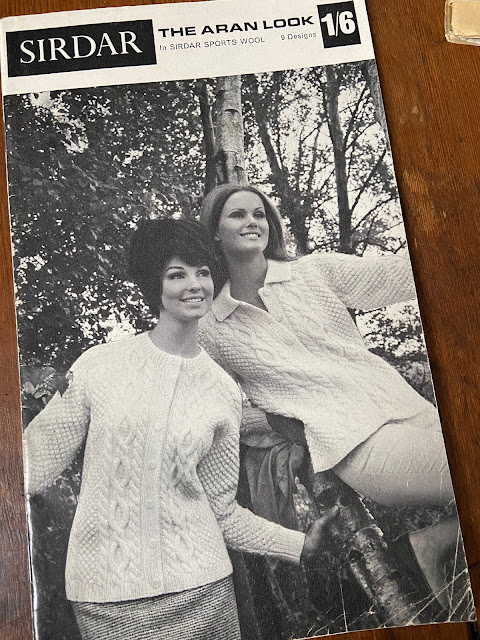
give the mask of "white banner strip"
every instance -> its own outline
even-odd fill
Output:
[[[180,3],[77,11],[7,18],[1,21],[1,60],[3,95],[98,86],[142,83],[244,74],[358,61],[374,58],[374,54],[364,0],[342,1],[295,0],[294,10],[291,0],[224,0],[215,2]],[[115,63],[120,64],[137,53],[135,35],[125,30],[116,42],[113,37],[100,35],[96,39],[87,33],[74,36],[55,37],[55,32],[36,38],[35,31],[85,25],[112,25],[118,21],[152,21],[156,63],[95,69],[65,71],[73,62],[77,65],[93,62],[107,66],[109,58],[116,56]],[[7,34],[32,30],[18,45],[18,72],[12,71],[12,48],[7,61]],[[56,66],[63,71],[45,73],[44,69]]]

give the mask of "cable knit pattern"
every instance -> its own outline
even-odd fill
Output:
[[[130,339],[94,347],[81,356],[72,367],[72,380],[62,397],[58,393],[26,429],[24,436],[27,486],[28,493],[33,494],[46,488],[71,461],[82,441],[87,438],[81,491],[69,543],[66,572],[67,597],[73,601],[94,602],[121,601],[186,590],[219,580],[232,572],[223,536],[232,548],[299,562],[305,535],[266,521],[241,508],[235,501],[238,473],[238,444],[241,413],[241,394],[236,384],[204,351],[190,359],[168,354],[156,348],[146,333]]]
[[[313,254],[293,262],[269,261],[265,284],[258,292],[268,312],[232,298],[228,282],[213,303],[212,311],[201,321],[201,342],[208,352],[223,368],[237,379],[252,402],[265,411],[302,420],[315,472],[331,468],[385,423],[414,416],[431,406],[385,361],[368,351],[346,307],[371,309],[415,298],[415,289],[409,261],[403,257],[363,258],[341,254]]]

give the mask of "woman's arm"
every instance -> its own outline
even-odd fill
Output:
[[[69,384],[63,394],[57,393],[46,406],[32,421],[24,432],[24,457],[26,490],[28,494],[33,495],[46,489],[72,461],[76,452],[82,443],[86,435],[89,422],[90,412],[86,391],[86,387],[81,374],[74,365],[69,375]]]
[[[199,332],[199,341],[201,345],[215,362],[239,385],[238,377],[221,356],[216,343],[215,321],[208,317],[205,321],[200,323]],[[242,417],[240,431],[242,438],[249,435],[259,434],[272,431],[268,424],[265,412],[258,407],[252,405],[246,397],[244,397]]]
[[[305,533],[288,529],[259,517],[247,509],[240,507],[235,499],[238,481],[239,461],[239,445],[238,424],[228,424],[218,430],[213,444],[209,452],[200,463],[197,472],[228,546],[241,551],[271,556],[283,560],[299,563],[305,541]]]
[[[216,321],[209,314],[199,322],[199,334],[198,336],[200,344],[214,361],[236,381],[237,381],[237,377],[233,370],[229,366],[222,357],[219,351],[216,340]]]
[[[243,401],[243,407],[241,424],[240,429],[240,439],[242,443],[250,438],[262,437],[262,435],[271,434],[273,431],[267,420],[266,412],[255,405],[254,405],[245,397]]]
[[[319,270],[332,289],[344,303],[348,307],[366,310],[374,309],[395,303],[410,300],[416,297],[415,286],[409,258],[395,255],[376,257],[360,257],[344,254],[332,253],[330,254],[314,254],[303,259],[308,273],[313,283],[318,276]]]
[[[319,549],[324,543],[324,531],[326,526],[337,514],[339,507],[335,506],[315,521],[306,535],[299,531],[288,529],[258,516],[237,504],[235,497],[237,489],[239,461],[238,423],[232,428],[227,426],[218,433],[208,454],[201,462],[197,470],[198,475],[223,534],[227,546],[237,550],[275,558],[298,564],[302,560],[307,560],[315,556]]]

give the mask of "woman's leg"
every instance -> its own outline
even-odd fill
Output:
[[[391,507],[412,506],[439,506],[454,502],[454,497],[443,439],[437,416],[433,414],[432,420],[424,421],[404,421],[385,425],[358,447],[333,469],[340,478],[359,493],[382,505]],[[424,529],[410,533],[410,542],[426,578],[437,597],[444,606],[448,606],[448,595],[446,569],[446,561],[458,545],[459,530],[458,519],[455,515]]]
[[[459,523],[455,514],[427,528],[410,532],[409,536],[411,545],[415,553],[418,562],[433,592],[439,601],[447,609],[451,606],[451,590],[447,574],[447,562],[459,546],[461,547]]]
[[[438,422],[438,428],[432,428],[431,422],[426,423],[424,429],[411,421],[384,424],[380,429],[343,459],[333,470],[346,483],[362,495],[382,505],[391,507],[414,506],[440,506],[455,501],[442,434]]]

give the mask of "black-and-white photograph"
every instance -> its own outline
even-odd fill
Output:
[[[366,629],[475,619],[472,595],[414,285],[375,63],[368,61],[237,76],[7,95],[4,99],[10,205],[15,268],[26,472],[36,640],[175,640],[288,640]]]

